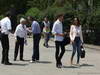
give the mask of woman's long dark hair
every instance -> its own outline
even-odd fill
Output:
[[[80,21],[78,17],[75,17],[72,22],[72,25],[76,25],[75,22],[75,18],[78,22],[77,23],[77,26],[80,26]]]

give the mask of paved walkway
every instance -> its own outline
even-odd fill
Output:
[[[92,45],[86,44],[85,47],[88,48],[95,50],[99,50],[100,52],[100,46],[93,45],[91,44]]]
[[[15,65],[9,66],[7,66],[0,64],[0,75],[100,75],[100,51],[88,48],[86,48],[86,57],[85,59],[81,59],[81,65],[80,67],[74,66],[70,66],[70,59],[72,51],[72,49],[70,45],[66,46],[66,52],[64,56],[62,61],[64,66],[62,69],[57,69],[55,66],[55,57],[54,59],[55,53],[54,43],[55,42],[51,41],[49,43],[51,47],[49,48],[44,48],[43,45],[43,40],[41,40],[40,49],[40,62],[38,63],[29,63],[29,60],[31,60],[32,52],[32,38],[28,38],[28,44],[25,48],[24,55],[24,59],[25,59],[27,60],[23,62],[18,60],[16,61],[17,62],[13,61],[14,51],[14,44],[15,46],[14,41],[15,43],[14,37],[10,37],[10,47],[11,45],[10,50],[10,61]],[[0,48],[0,54],[2,50],[1,49],[1,45]],[[0,55],[0,60],[1,58],[1,53]]]

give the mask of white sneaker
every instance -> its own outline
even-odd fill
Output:
[[[35,63],[35,61],[31,60],[30,63]]]

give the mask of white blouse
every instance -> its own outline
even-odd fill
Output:
[[[80,38],[83,44],[83,40],[82,29],[81,24],[79,27],[74,25],[71,25],[70,32],[70,37],[71,41],[74,41],[75,39],[75,37],[80,37]]]

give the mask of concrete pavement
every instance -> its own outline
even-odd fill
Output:
[[[43,47],[43,39],[41,40],[40,47],[40,62],[38,63],[30,63],[29,60],[31,60],[32,52],[32,40],[33,42],[32,38],[28,38],[28,44],[26,47],[25,45],[24,58],[26,61],[22,61],[16,60],[18,61],[13,61],[14,51],[15,41],[13,36],[13,34],[11,38],[10,36],[10,52],[9,57],[10,55],[10,61],[14,64],[10,66],[7,66],[0,64],[0,75],[100,75],[100,51],[89,49],[91,48],[87,48],[85,49],[86,51],[86,57],[85,59],[81,59],[81,64],[80,62],[81,66],[80,67],[74,66],[70,66],[70,59],[72,51],[72,49],[71,45],[66,46],[66,54],[65,52],[64,56],[62,60],[64,67],[61,69],[57,69],[55,66],[55,51],[54,42],[52,41],[49,42],[50,46],[50,48],[47,48]],[[0,54],[1,52],[2,54],[1,44],[0,47]],[[1,54],[0,55],[0,60],[1,58]],[[76,57],[75,60],[73,61],[76,61]]]

